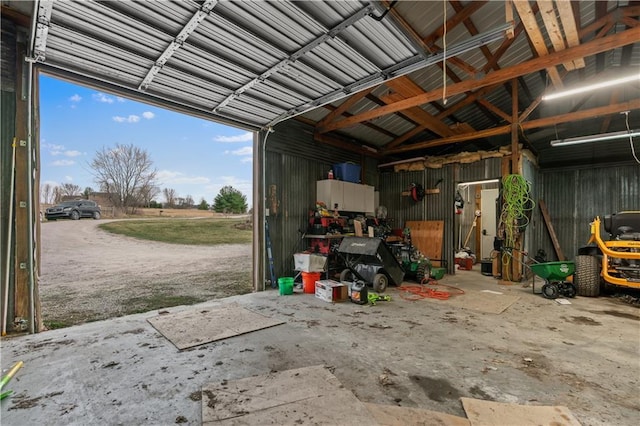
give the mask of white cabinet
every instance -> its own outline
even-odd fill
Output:
[[[321,201],[325,203],[328,210],[333,210],[335,207],[339,210],[344,210],[343,184],[344,182],[336,180],[324,180],[320,181],[317,181],[317,190],[316,201]]]
[[[317,182],[317,201],[323,201],[329,210],[333,210],[336,206],[339,211],[370,213],[374,213],[374,188],[371,186],[336,180],[322,180]]]

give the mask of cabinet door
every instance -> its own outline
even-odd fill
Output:
[[[363,191],[364,197],[364,209],[363,211],[372,215],[375,215],[375,194],[374,187],[370,186],[364,185]]]
[[[343,186],[343,182],[336,180],[323,180],[317,181],[316,190],[317,188],[316,201],[323,201],[329,210],[333,210],[337,204],[337,210],[346,210],[344,207]]]
[[[366,206],[367,194],[367,190],[373,188],[364,185],[353,183],[344,182],[344,189],[343,193],[344,201],[344,210],[352,212],[365,213],[367,212]]]

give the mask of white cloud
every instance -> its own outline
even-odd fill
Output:
[[[152,119],[156,116],[155,115],[153,112],[145,111],[147,112],[143,112],[142,115],[145,119]]]
[[[239,161],[242,163],[249,163],[253,161],[253,158],[251,157],[244,157]]]
[[[68,150],[64,152],[64,155],[68,157],[74,157],[83,155],[83,153],[79,151],[75,150]]]
[[[73,177],[72,177],[68,175],[66,177],[65,175],[65,180],[69,181],[73,181]]]
[[[136,123],[140,121],[140,117],[136,115],[130,115],[127,117],[119,116],[115,116],[114,115],[113,120],[119,123],[127,122],[128,123]]]
[[[253,150],[252,147],[248,146],[250,147],[245,147],[229,152],[233,155],[244,156],[249,156],[253,154]]]
[[[249,142],[253,141],[253,132],[247,132],[242,134],[233,136],[225,136],[219,135],[214,137],[213,140],[215,142],[230,143],[245,142]]]
[[[200,176],[188,176],[180,172],[171,171],[167,170],[161,170],[156,174],[156,178],[162,183],[162,185],[172,184],[176,185],[181,184],[205,184],[205,185],[210,183],[210,179],[206,177]]]
[[[121,103],[123,103],[127,101],[124,98],[120,97],[116,97],[116,100]]]
[[[216,179],[216,181],[206,187],[207,192],[217,195],[222,187],[227,186],[231,186],[236,189],[243,193],[247,198],[249,202],[251,198],[252,184],[251,180],[246,180],[240,179],[234,176],[221,176]]]
[[[114,98],[103,93],[99,92],[94,94],[93,93],[92,97],[95,101],[103,103],[108,103],[110,104],[114,102]]]
[[[82,97],[77,94],[75,94],[68,99],[72,102],[80,102],[82,99]]]
[[[57,160],[52,163],[53,166],[63,167],[66,166],[70,166],[76,163],[72,160],[63,159],[61,160]]]

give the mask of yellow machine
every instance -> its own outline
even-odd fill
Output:
[[[579,249],[575,262],[575,283],[578,295],[595,297],[600,294],[601,284],[640,289],[640,211],[628,211],[604,216],[604,228],[610,237],[608,241],[603,241],[600,234],[601,220],[597,216],[590,225],[591,233],[588,245]]]

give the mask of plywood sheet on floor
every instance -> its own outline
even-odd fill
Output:
[[[413,245],[418,248],[419,251],[430,259],[442,259],[442,248],[444,229],[444,221],[407,221],[404,226],[410,228],[411,232],[411,240]],[[440,262],[436,261],[432,261],[434,266],[440,266]]]
[[[496,314],[500,314],[503,312],[519,299],[519,297],[513,295],[476,292],[468,293],[450,298],[447,302],[451,304],[452,306],[486,313]]]
[[[284,322],[255,313],[236,304],[229,304],[207,309],[197,308],[173,314],[166,314],[148,319],[149,323],[179,349],[184,349],[239,335],[282,324]]]
[[[461,398],[463,406],[471,425],[476,426],[512,425],[525,426],[555,425],[560,426],[580,426],[579,422],[567,407],[561,406],[535,406],[514,404],[480,400],[469,398]]]
[[[283,425],[316,424],[376,425],[376,422],[363,403],[358,400],[352,392],[343,387],[337,378],[323,366],[312,366],[226,382],[206,384],[202,389],[202,425],[209,425],[272,424]]]
[[[465,418],[456,416],[449,414],[423,409],[388,405],[384,405],[365,403],[366,407],[373,415],[375,419],[380,425],[387,426],[470,426],[469,420]]]

